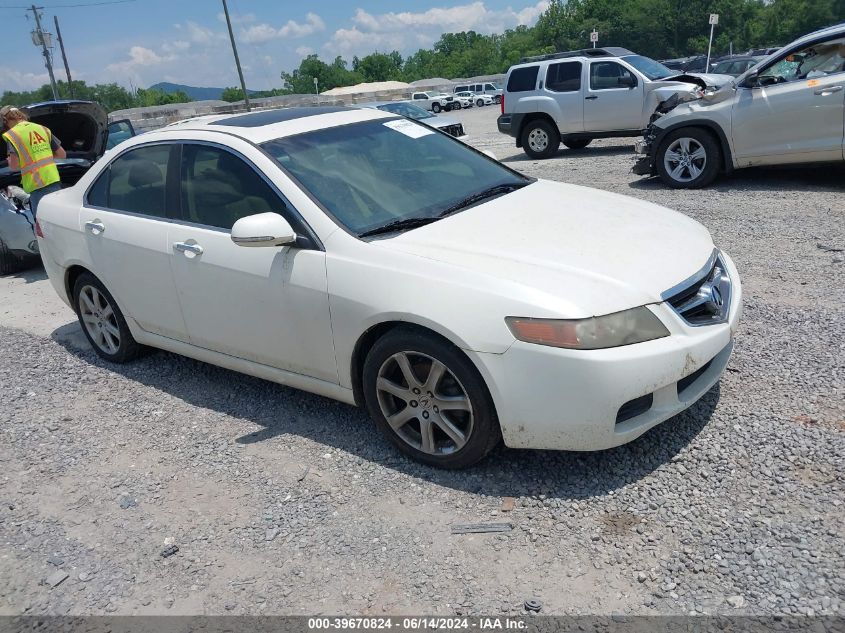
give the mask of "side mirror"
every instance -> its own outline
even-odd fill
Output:
[[[744,79],[742,83],[741,87],[750,88],[759,87],[759,79],[757,71],[753,71],[748,74]]]
[[[242,218],[236,221],[231,230],[231,239],[237,245],[245,247],[276,247],[296,242],[297,237],[296,233],[287,221],[280,215],[271,211]]]
[[[619,87],[633,88],[637,85],[636,78],[631,75],[624,75],[618,78],[618,83]]]

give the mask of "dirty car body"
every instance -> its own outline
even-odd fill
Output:
[[[601,450],[628,442],[694,404],[720,379],[730,356],[742,298],[738,270],[702,225],[682,214],[632,198],[588,188],[528,178],[463,143],[420,124],[376,109],[314,107],[207,117],[127,140],[72,187],[46,198],[39,212],[40,244],[48,276],[58,294],[75,309],[92,344],[105,359],[123,361],[121,345],[131,340],[365,407],[390,441],[418,460],[444,467],[465,466],[483,457],[501,437],[512,448]],[[86,294],[93,288],[110,302],[91,311]],[[452,422],[440,420],[434,444],[426,433],[445,410]],[[117,351],[105,349],[97,329],[106,328]],[[211,196],[204,183],[218,187]]]

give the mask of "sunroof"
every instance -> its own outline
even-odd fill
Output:
[[[285,108],[249,113],[238,116],[217,121],[209,125],[214,125],[252,128],[279,123],[317,115],[334,113],[351,110],[350,108],[333,106],[314,106],[312,107],[299,107]]]

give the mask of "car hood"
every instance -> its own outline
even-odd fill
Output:
[[[584,187],[540,180],[519,190],[439,221],[390,238],[372,242],[376,246],[448,264],[472,273],[498,280],[504,289],[527,291],[535,302],[549,306],[561,317],[576,318],[606,314],[638,306],[662,301],[661,294],[698,271],[706,263],[714,248],[710,234],[702,225],[677,212],[629,197]]]

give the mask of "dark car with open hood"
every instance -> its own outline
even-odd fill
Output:
[[[63,186],[71,186],[79,180],[105,151],[121,141],[134,135],[134,130],[129,120],[117,121],[109,125],[107,112],[100,104],[87,101],[55,101],[29,105],[21,108],[33,122],[46,126],[61,142],[67,154],[66,158],[56,161]],[[28,197],[20,188],[20,172],[9,169],[6,142],[0,144],[0,274],[8,274],[35,264],[38,260],[38,248],[34,233],[34,223],[28,207]]]

